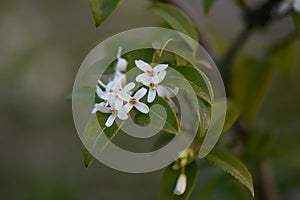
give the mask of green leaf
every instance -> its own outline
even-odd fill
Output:
[[[119,132],[125,121],[120,121],[118,126],[115,121],[114,124],[110,127],[105,127],[105,123],[109,115],[110,114],[106,114],[98,112],[96,114],[92,115],[92,116],[87,123],[86,127],[85,128],[83,137],[81,138],[83,143],[85,147],[88,151],[83,150],[83,156],[86,167],[87,165],[88,167],[92,160],[91,156],[89,152],[93,153],[96,157],[101,154],[110,143],[116,136]]]
[[[222,152],[220,151],[214,150],[208,154],[205,158],[207,161],[219,168],[225,172],[228,173],[238,180],[241,183],[248,188],[248,189],[251,193],[252,197],[254,197],[254,191],[253,182],[251,174],[245,165],[237,158],[230,154],[223,151]]]
[[[154,52],[155,54],[155,49],[149,48],[145,48],[147,49],[141,49],[130,52],[127,54],[126,55],[128,62],[127,71],[128,71],[133,68],[136,68],[135,61],[136,60],[142,60],[148,63],[152,63],[153,62]]]
[[[180,170],[176,170],[176,171],[172,169],[172,166],[168,166],[164,172],[160,186],[159,195],[159,200],[187,200],[190,196],[194,187],[196,178],[197,178],[197,164],[194,160],[191,164],[187,165],[185,169],[185,173],[187,177],[187,186],[186,190],[184,194],[180,196],[175,196],[174,193],[173,194],[177,181],[177,180],[180,174]]]
[[[215,2],[215,0],[203,0],[203,5],[205,13],[206,14],[208,14],[210,10]]]
[[[209,80],[204,73],[192,66],[177,66],[175,70],[183,76],[178,76],[178,74],[175,74],[170,72],[166,78],[163,83],[169,85],[175,86],[181,88],[179,89],[188,90],[190,89],[186,87],[186,85],[190,85],[193,89],[196,95],[210,104],[211,103],[211,99],[210,94],[214,94],[212,92],[212,87],[210,84]],[[205,84],[207,80],[208,84]],[[189,92],[191,91],[186,91]]]
[[[223,131],[227,131],[228,129],[232,127],[232,126],[237,120],[240,114],[240,110],[238,105],[231,99],[227,99],[227,109],[225,121],[223,129]]]
[[[300,14],[294,11],[292,11],[292,15],[296,31],[299,38],[300,38]]]
[[[273,67],[276,67],[280,69],[282,75],[286,77],[287,76],[291,74],[295,68],[297,64],[297,55],[298,55],[296,42],[293,40],[288,42],[281,44],[283,45],[277,46],[271,52],[271,63]]]
[[[179,130],[179,123],[176,114],[170,104],[162,98],[157,96],[154,101],[150,105],[149,103],[150,110],[149,114],[140,114],[135,117],[135,122],[140,125],[148,125],[160,131],[161,130],[165,132],[173,134],[177,134]],[[166,117],[164,117],[164,110],[166,113]],[[151,119],[151,123],[149,125],[149,118]],[[158,107],[153,105],[161,105]],[[161,123],[165,121],[164,125]]]
[[[87,149],[83,146],[83,159],[85,167],[88,168],[92,162],[93,162],[95,158],[89,153]]]
[[[113,12],[120,2],[120,0],[89,0],[89,4],[93,15],[96,27],[100,26],[103,21]]]
[[[233,98],[241,109],[241,121],[248,125],[252,124],[256,116],[258,110],[262,102],[269,85],[271,81],[272,75],[272,69],[271,65],[267,62],[250,59],[245,59],[235,65],[233,71],[231,89]]]
[[[173,29],[186,34],[193,38],[194,40],[198,41],[198,33],[196,30],[194,25],[189,17],[175,6],[169,4],[159,3],[153,3],[150,9],[152,11],[156,14],[164,19]]]

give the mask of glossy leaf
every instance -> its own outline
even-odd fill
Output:
[[[300,38],[300,14],[294,11],[292,11],[292,13],[294,24],[298,37]]]
[[[176,66],[176,71],[182,75],[180,76],[177,74],[173,73],[169,73],[169,74],[164,81],[164,84],[175,86],[181,88],[179,89],[187,90],[187,92],[191,92],[188,87],[185,86],[190,85],[194,91],[196,95],[210,104],[211,103],[211,99],[210,94],[212,94],[212,87],[209,83],[209,81],[205,74],[203,73],[199,70],[194,67],[190,66],[178,66],[177,68]],[[205,79],[206,79],[208,83],[207,85]]]
[[[196,30],[194,25],[188,16],[176,7],[172,5],[168,4],[160,3],[154,3],[150,8],[150,10],[154,12],[156,14],[164,19],[173,29],[186,34],[188,35],[195,40],[198,41],[198,34]]]
[[[297,50],[296,42],[294,40],[286,43],[281,44],[283,45],[278,46],[272,50],[271,55],[271,63],[273,67],[276,67],[280,69],[281,73],[283,76],[287,76],[291,74],[295,68],[297,64],[297,59],[299,54]]]
[[[183,195],[179,196],[174,195],[174,191],[176,184],[178,178],[180,174],[180,170],[174,170],[173,171],[172,166],[168,166],[164,172],[160,186],[159,195],[159,200],[187,200],[190,196],[191,194],[197,178],[197,165],[196,161],[193,161],[192,163],[186,166],[185,173],[187,177],[187,187],[185,192]]]
[[[228,173],[238,180],[241,183],[248,188],[248,189],[251,193],[252,197],[254,197],[254,190],[252,176],[251,174],[245,165],[237,158],[230,154],[223,151],[222,152],[220,151],[214,150],[208,154],[205,158],[207,161],[219,168],[225,172]]]
[[[227,109],[225,121],[223,129],[223,131],[227,131],[228,129],[232,127],[232,126],[237,120],[240,114],[240,110],[238,105],[231,99],[227,99]]]
[[[96,27],[100,26],[103,21],[113,12],[120,2],[120,0],[89,0],[90,8],[91,8],[95,23]]]
[[[206,14],[208,14],[212,7],[215,2],[215,0],[203,0],[203,5],[205,13]]]
[[[271,80],[272,76],[272,69],[271,65],[267,62],[254,60],[255,59],[247,59],[238,63],[234,66],[232,80],[231,89],[233,98],[241,109],[241,121],[248,125],[252,124],[256,116],[258,110],[262,102]]]

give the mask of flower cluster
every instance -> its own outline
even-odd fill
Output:
[[[149,113],[149,107],[144,103],[140,101],[148,92],[147,98],[147,102],[150,103],[154,101],[157,95],[163,98],[168,102],[175,108],[175,103],[170,99],[177,94],[178,90],[177,88],[173,89],[169,87],[161,85],[161,83],[166,76],[167,72],[166,70],[168,66],[167,64],[158,64],[153,68],[147,63],[141,60],[136,60],[135,65],[144,72],[136,77],[136,82],[142,83],[147,88],[142,87],[137,91],[133,94],[133,90],[137,84],[133,82],[127,83],[126,78],[125,72],[128,64],[127,60],[121,57],[122,48],[119,47],[117,55],[117,61],[114,74],[112,80],[105,85],[101,80],[97,80],[99,85],[96,86],[96,93],[99,98],[103,100],[101,103],[96,103],[92,111],[92,115],[98,111],[104,113],[109,113],[111,114],[108,118],[105,124],[106,127],[110,127],[117,118],[121,120],[128,120],[128,113],[134,108],[140,112],[145,114]]]

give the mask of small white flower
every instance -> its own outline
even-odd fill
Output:
[[[122,120],[127,120],[128,118],[128,111],[127,113],[125,109],[116,110],[115,108],[110,107],[106,107],[104,103],[102,102],[103,103],[95,104],[94,110],[93,108],[92,113],[92,114],[97,113],[95,112],[99,111],[103,113],[111,113],[111,114],[108,118],[105,124],[106,127],[110,127],[112,125],[116,118],[118,118]]]
[[[154,80],[148,77],[142,77],[140,80],[143,84],[149,88],[148,92],[148,96],[147,99],[148,103],[149,103],[153,102],[156,96],[157,90],[162,86],[158,85],[162,82],[166,75],[166,71],[162,71],[157,75],[157,79]]]
[[[153,82],[159,82],[159,78],[162,77],[162,76],[164,77],[166,73],[165,69],[169,66],[166,64],[159,64],[157,65],[153,68],[147,63],[141,60],[136,60],[135,63],[137,67],[143,71],[145,72],[141,74],[136,77],[136,81],[139,82],[143,82],[141,83],[145,84],[144,80],[149,79]],[[159,77],[159,74],[161,74],[160,77]]]
[[[141,112],[145,114],[147,114],[149,111],[149,107],[145,104],[139,101],[142,97],[144,97],[147,92],[148,91],[144,88],[142,88],[136,92],[133,97],[123,99],[128,102],[124,107],[124,109],[128,112],[134,107]]]
[[[135,87],[135,83],[132,82],[123,87],[120,81],[114,81],[112,87],[109,88],[109,91],[101,96],[102,99],[108,101],[109,105],[117,110],[119,110],[122,108],[123,104],[123,100],[126,99],[130,98],[130,96],[128,93]],[[108,90],[108,87],[107,88]]]
[[[175,103],[171,98],[176,96],[179,90],[180,89],[176,87],[173,89],[169,87],[165,86],[163,86],[159,85],[157,89],[157,94],[168,102],[169,102],[172,107],[175,111],[176,112],[178,111],[177,107]]]
[[[121,57],[122,47],[120,47],[118,48],[117,57],[116,72],[120,72],[124,71],[122,72],[126,71],[127,66],[128,64],[127,60]]]
[[[182,172],[177,180],[177,182],[173,193],[178,196],[182,195],[185,192],[187,184],[187,178],[185,174],[183,173]]]

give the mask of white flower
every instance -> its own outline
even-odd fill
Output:
[[[279,4],[278,11],[281,14],[283,14],[287,12],[291,9],[293,8],[296,12],[300,13],[300,0],[286,0],[284,1]]]
[[[136,77],[136,81],[139,82],[143,82],[141,83],[145,84],[144,80],[149,79],[153,82],[160,82],[163,80],[159,81],[160,76],[161,77],[165,77],[166,72],[165,69],[169,66],[166,64],[159,64],[157,65],[153,68],[147,63],[141,60],[136,60],[135,63],[137,67],[143,71],[145,72],[141,74]]]
[[[149,109],[147,105],[139,101],[142,97],[144,97],[147,92],[148,91],[144,88],[142,88],[136,92],[133,97],[123,99],[128,102],[124,107],[124,109],[128,112],[134,107],[141,112],[147,114],[149,111]]]
[[[185,192],[187,184],[187,178],[185,174],[183,173],[181,173],[178,179],[173,193],[178,196],[182,195]]]
[[[116,72],[119,72],[126,71],[127,65],[128,64],[127,60],[121,57],[122,47],[120,47],[118,48],[117,57]]]
[[[177,87],[173,89],[169,87],[165,86],[163,86],[159,85],[157,89],[157,94],[168,102],[169,102],[172,107],[175,111],[176,112],[178,111],[177,107],[173,100],[171,98],[176,96],[179,90],[179,88],[177,88]]]
[[[127,120],[128,118],[128,111],[127,113],[125,109],[116,110],[115,108],[110,107],[106,107],[103,102],[102,103],[96,104],[95,103],[95,108],[93,109],[92,114],[97,113],[95,112],[99,111],[103,113],[111,113],[111,114],[108,118],[105,124],[106,127],[110,127],[112,125],[116,118],[118,118],[122,120]]]
[[[126,99],[130,98],[130,96],[128,93],[135,87],[135,83],[132,82],[123,87],[120,81],[114,81],[112,86],[109,89],[109,91],[101,96],[102,99],[108,101],[109,105],[117,110],[119,110],[122,108],[123,104],[123,100]],[[108,88],[109,87],[105,88],[108,89]]]

